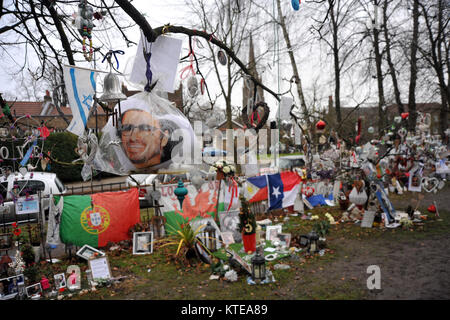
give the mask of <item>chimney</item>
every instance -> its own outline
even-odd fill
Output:
[[[331,95],[329,96],[328,107],[328,112],[329,114],[333,112],[334,111],[333,104],[333,96]]]

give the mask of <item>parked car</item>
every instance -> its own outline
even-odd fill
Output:
[[[227,152],[228,151],[212,148],[214,147],[205,147],[202,152],[203,156],[209,156],[213,157],[226,156]]]
[[[300,170],[304,168],[306,165],[306,157],[303,155],[291,155],[289,156],[285,156],[279,157],[278,166],[274,166],[273,162],[269,167],[261,168],[260,170],[260,174],[271,174],[285,170],[290,170],[300,172]]]
[[[0,224],[10,224],[14,222],[23,223],[31,221],[37,221],[38,217],[38,213],[22,214],[17,214],[12,192],[15,185],[21,191],[18,195],[18,197],[25,197],[27,194],[31,196],[37,196],[39,190],[41,191],[42,205],[42,210],[47,218],[48,217],[49,205],[49,201],[50,194],[55,195],[60,195],[66,193],[67,189],[59,179],[55,173],[41,172],[28,172],[24,175],[18,173],[14,173],[7,176],[0,177],[0,182],[1,202],[3,202],[0,206]]]
[[[279,166],[280,170],[291,170],[304,168],[306,165],[306,157],[303,155],[294,155],[290,156],[284,156],[279,158]]]

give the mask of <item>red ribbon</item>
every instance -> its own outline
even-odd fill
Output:
[[[232,205],[234,197],[236,196],[237,198],[238,194],[238,187],[237,183],[233,177],[231,177],[231,179],[232,183],[229,186],[228,192],[232,191],[231,192],[231,197],[230,202],[228,207],[227,212],[229,211]]]
[[[254,120],[253,122],[255,112],[256,112],[258,119],[258,124],[261,120],[259,114],[256,110],[252,112],[251,117],[251,125],[254,126]]]

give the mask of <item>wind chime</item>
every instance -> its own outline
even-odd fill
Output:
[[[78,13],[75,22],[78,30],[82,37],[82,48],[84,57],[88,62],[92,61],[93,53],[92,39],[93,19],[94,16],[93,7],[87,4],[87,0],[80,0],[80,4],[78,6]],[[86,39],[89,39],[89,54],[87,53],[86,48]]]

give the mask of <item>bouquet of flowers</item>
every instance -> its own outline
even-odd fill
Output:
[[[25,263],[23,259],[22,258],[20,250],[17,250],[16,253],[15,257],[15,261],[9,263],[9,267],[13,268],[16,274],[19,274],[23,272],[25,268]]]
[[[219,174],[223,174],[225,176],[232,176],[234,175],[236,170],[234,166],[226,161],[224,160],[219,160],[212,165],[210,169],[211,172],[215,172]]]

